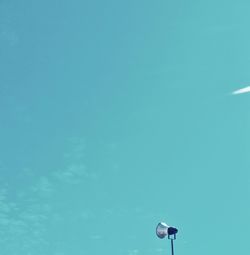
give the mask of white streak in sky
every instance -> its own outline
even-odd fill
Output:
[[[250,86],[243,88],[235,91],[231,93],[234,95],[246,93],[249,93],[250,91]]]

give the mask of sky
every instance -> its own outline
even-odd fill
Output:
[[[132,255],[155,255],[170,254],[170,243],[168,239],[159,240],[155,234],[155,227],[161,220],[179,229],[175,243],[176,254],[204,255],[217,254],[245,254],[249,252],[248,238],[250,206],[249,200],[250,190],[250,134],[250,93],[234,93],[250,85],[250,64],[249,1],[214,1],[167,1],[63,0],[26,1],[0,0],[0,246],[2,255],[95,255],[99,254]]]

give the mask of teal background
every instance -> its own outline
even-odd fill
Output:
[[[0,236],[1,255],[71,255],[88,254],[155,255],[170,254],[170,242],[155,237],[155,227],[160,220],[180,228],[175,245],[177,255],[248,254],[249,250],[250,207],[249,203],[250,183],[249,169],[250,119],[249,115],[250,99],[249,94],[231,96],[232,91],[250,85],[250,1],[162,1],[62,0],[26,1],[0,0]]]

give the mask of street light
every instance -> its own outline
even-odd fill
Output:
[[[171,241],[171,247],[172,255],[174,255],[174,251],[173,240],[177,239],[176,238],[176,235],[178,231],[178,229],[177,228],[168,226],[166,223],[162,222],[161,222],[157,225],[156,230],[156,235],[161,239],[165,238],[167,236]]]

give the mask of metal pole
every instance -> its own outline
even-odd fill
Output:
[[[172,255],[174,255],[174,248],[173,241],[175,240],[171,239],[171,247]]]

